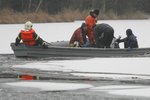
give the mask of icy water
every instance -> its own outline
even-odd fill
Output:
[[[55,57],[51,58],[16,58],[13,53],[10,47],[10,43],[14,41],[19,32],[19,30],[23,28],[23,24],[9,24],[7,25],[0,25],[0,29],[1,35],[0,40],[1,44],[0,53],[0,100],[27,100],[25,99],[32,100],[87,100],[134,100],[138,99],[143,100],[149,100],[150,98],[149,91],[150,93],[150,84],[149,86],[150,72],[149,66],[150,64],[150,57],[141,58],[143,57],[131,58],[60,58]],[[109,24],[114,28],[116,38],[120,35],[125,38],[125,33],[126,29],[131,28],[137,37],[139,42],[139,47],[150,47],[149,36],[150,38],[149,30],[150,20],[106,20],[102,21],[98,21],[98,23],[105,23]],[[69,40],[72,34],[76,28],[78,28],[83,21],[74,21],[76,22],[62,23],[56,23],[34,24],[34,28],[40,36],[48,42],[52,42],[60,40]],[[120,46],[123,47],[122,43]]]
[[[133,100],[137,99],[144,100],[150,100],[149,91],[150,85],[149,87],[150,80],[149,70],[147,68],[150,63],[148,58],[89,58],[40,58],[36,59],[30,58],[17,58],[13,55],[6,55],[1,55],[0,58],[0,87],[0,99],[3,100],[27,100],[25,99],[32,100],[44,100],[42,99],[49,100],[89,100]],[[135,61],[139,62],[134,66],[126,66],[125,62],[126,63],[130,63],[129,61],[133,62]],[[119,64],[125,61],[124,66],[114,65],[119,62],[117,61],[121,61]],[[142,71],[141,63],[143,63],[145,67],[144,66]],[[132,69],[129,67],[137,67],[137,69]],[[34,76],[33,79],[28,77],[28,76]],[[26,75],[27,77],[22,77]],[[111,62],[116,61],[113,63]]]

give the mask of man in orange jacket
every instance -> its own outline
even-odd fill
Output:
[[[31,22],[29,21],[25,23],[24,30],[21,30],[17,38],[16,39],[15,45],[17,46],[20,42],[22,40],[25,45],[31,46],[40,45],[45,48],[47,48],[48,47],[46,43],[43,39],[38,36],[32,27],[33,26]]]
[[[88,26],[87,33],[87,35],[89,39],[90,45],[93,46],[95,45],[95,41],[94,37],[93,28],[97,22],[97,18],[99,14],[99,10],[97,9],[93,10],[90,11],[90,15],[86,17],[85,22]]]

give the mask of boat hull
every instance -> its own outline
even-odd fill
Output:
[[[111,48],[84,48],[68,47],[54,46],[50,46],[46,49],[38,46],[25,46],[24,44],[20,44],[17,46],[16,47],[14,43],[11,43],[11,47],[14,52],[14,53],[16,57],[145,57],[150,56],[150,48],[141,48],[127,49]]]

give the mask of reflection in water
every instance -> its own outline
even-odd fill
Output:
[[[19,75],[19,78],[23,80],[32,80],[36,79],[36,77],[31,75]]]

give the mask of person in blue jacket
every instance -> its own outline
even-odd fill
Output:
[[[124,42],[124,48],[138,48],[138,43],[137,38],[133,33],[131,29],[127,29],[126,32],[127,37],[126,37],[122,39],[118,39],[117,41],[118,43],[123,42]]]

